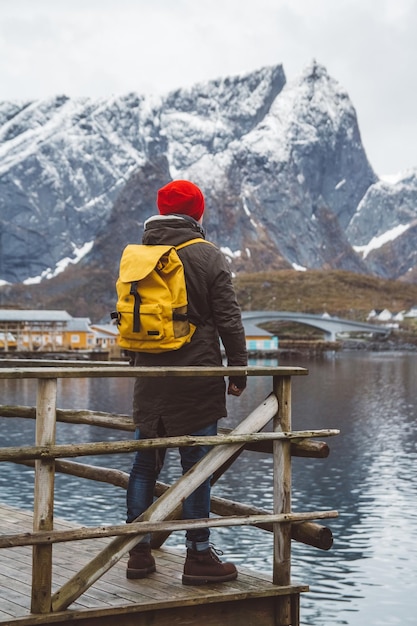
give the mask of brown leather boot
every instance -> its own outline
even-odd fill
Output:
[[[126,575],[128,579],[136,579],[143,578],[156,571],[155,561],[153,556],[152,556],[150,543],[143,542],[138,544],[129,552],[130,556],[128,562]]]
[[[184,567],[184,572],[182,578],[182,583],[186,585],[200,585],[215,582],[224,582],[236,579],[238,574],[234,563],[224,563],[216,556],[223,553],[211,547],[206,550],[200,552],[191,549],[187,549],[187,555]]]

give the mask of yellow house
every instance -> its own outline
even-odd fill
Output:
[[[91,322],[89,318],[73,318],[67,321],[62,331],[62,348],[65,350],[93,350],[95,347],[95,334],[90,327]]]

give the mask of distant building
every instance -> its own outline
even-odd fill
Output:
[[[368,317],[368,320],[371,319],[374,321],[386,322],[393,321],[399,322],[404,320],[405,311],[392,312],[387,309],[383,309],[375,312],[375,314],[371,313]]]
[[[390,321],[402,322],[407,318],[417,318],[417,306],[413,306],[412,308],[407,311],[404,310],[396,312],[392,312],[387,309],[374,309],[370,311],[367,318],[369,322],[369,320],[385,322]]]
[[[243,323],[246,337],[246,346],[248,351],[251,352],[257,351],[261,352],[274,351],[278,350],[278,337],[256,326],[252,323],[243,319]]]
[[[373,309],[368,315],[367,319],[369,320],[378,321],[382,321],[382,322],[391,320],[392,318],[392,313],[387,309]]]
[[[0,332],[0,350],[15,350],[17,345],[17,343],[15,337],[9,332]]]
[[[19,351],[38,351],[43,352],[66,351],[106,351],[117,345],[118,330],[114,325],[92,325],[90,319],[86,317],[74,318],[65,311],[48,310],[44,311],[34,310],[0,309],[0,350],[7,352],[12,350]]]
[[[89,327],[94,334],[94,344],[96,349],[108,350],[118,346],[118,339],[119,333],[116,325],[112,324],[94,324]]]
[[[54,310],[45,311],[35,310],[0,309],[0,330],[5,340],[3,349],[7,351],[12,348],[18,350],[54,350],[62,348],[62,337],[65,326],[72,318],[66,311]],[[15,344],[9,346],[8,341],[9,333],[14,336]]]
[[[73,318],[67,322],[62,333],[62,347],[66,350],[93,350],[95,346],[95,336],[90,327],[91,322],[89,318]]]
[[[89,318],[84,317],[74,318],[65,311],[46,311],[32,310],[0,309],[0,350],[7,352],[14,350],[18,351],[63,352],[79,351],[100,352],[109,352],[111,357],[120,356],[120,348],[117,343],[119,335],[117,326],[110,324],[92,324]],[[256,326],[251,322],[243,320],[246,338],[246,344],[249,352],[273,352],[278,350],[278,337]]]

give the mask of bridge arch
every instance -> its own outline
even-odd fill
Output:
[[[370,334],[378,334],[387,336],[390,332],[389,328],[377,326],[373,324],[352,321],[336,317],[293,312],[277,311],[242,311],[242,317],[243,323],[250,323],[256,326],[275,320],[289,321],[302,324],[316,328],[324,332],[325,337],[327,341],[336,341],[337,335],[341,333],[363,332]]]

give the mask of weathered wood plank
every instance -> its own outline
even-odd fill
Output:
[[[273,442],[274,466],[274,478],[273,491],[274,513],[281,513],[285,514],[291,512],[291,460],[290,441],[277,441]],[[291,525],[287,524],[274,524],[274,531],[273,582],[278,585],[289,585],[291,581]],[[273,377],[273,389],[276,396],[280,399],[277,413],[273,421],[273,429],[275,433],[291,430],[291,377]],[[289,599],[281,602],[278,608],[277,622],[283,626],[291,623],[291,608]]]
[[[125,578],[125,561],[121,561],[85,592],[69,611],[36,615],[28,615],[30,603],[30,548],[24,547],[6,549],[0,552],[0,565],[6,568],[10,564],[14,567],[13,577],[24,574],[26,582],[13,586],[13,580],[9,586],[25,597],[18,599],[21,607],[3,597],[0,590],[0,621],[5,614],[9,626],[38,626],[45,624],[73,623],[98,626],[102,624],[126,624],[133,623],[138,626],[154,623],[159,625],[160,611],[164,621],[163,611],[169,612],[173,619],[186,619],[183,607],[188,607],[201,617],[211,613],[211,605],[227,603],[231,611],[234,604],[241,606],[252,598],[259,598],[259,614],[263,614],[265,610],[264,602],[269,603],[269,599],[309,590],[305,585],[295,585],[284,588],[273,586],[271,576],[239,568],[239,578],[232,583],[208,585],[201,588],[182,586],[181,576],[185,553],[169,549],[155,551],[157,571],[146,579],[134,582]],[[109,540],[99,540],[57,545],[54,554],[54,584],[60,584],[71,576],[78,563],[86,562],[90,554],[94,554],[96,541],[103,546]],[[17,511],[16,516],[22,529],[31,529],[31,513]],[[14,510],[10,507],[6,507],[7,514],[0,515],[5,521],[4,528],[8,531],[13,528]],[[57,521],[57,527],[72,528],[72,523]],[[220,615],[229,610],[224,608],[215,614]],[[255,611],[252,619],[256,619]],[[0,572],[0,586],[2,581]]]
[[[130,416],[84,410],[76,411],[64,409],[56,409],[56,422],[91,425],[106,428],[130,432],[135,431],[135,426]],[[314,458],[327,458],[330,452],[328,444],[324,442],[314,441],[306,439],[291,443],[291,456]],[[21,418],[36,419],[36,407],[0,405],[0,416],[11,418],[17,417]],[[259,441],[255,442],[250,442],[245,445],[245,449],[252,451],[267,453],[272,453],[273,441]],[[223,428],[219,428],[219,435],[225,435],[230,433],[231,429]]]
[[[123,415],[87,410],[56,409],[56,422],[78,424],[83,424],[131,432],[136,429],[131,416]],[[30,419],[36,419],[36,407],[17,405],[0,405],[0,417],[14,418],[16,417]]]
[[[333,537],[330,529],[314,522],[308,521],[300,521],[291,523],[291,537],[292,539],[323,550],[329,550],[333,543]],[[217,497],[212,497],[211,502],[211,509],[213,513],[221,516],[267,514],[267,510],[233,501]],[[273,525],[269,523],[259,523],[256,527],[273,533]]]
[[[3,576],[7,577],[13,589],[19,590],[20,600],[15,602],[22,604],[26,612],[30,610],[31,587],[31,558],[30,551],[26,548],[24,553],[19,549],[2,551],[0,555],[4,570]],[[73,573],[77,563],[84,564],[89,551],[81,551],[79,547],[69,552],[67,548],[63,549],[59,546],[54,556],[53,573],[54,587],[64,584]],[[101,582],[100,587],[90,588],[74,606],[80,608],[97,607],[99,603],[104,607],[113,605],[111,598],[114,593],[114,587],[106,582]],[[4,556],[4,552],[11,554]],[[59,555],[62,549],[62,557]],[[4,587],[8,586],[5,582]],[[19,556],[15,556],[19,552]]]
[[[227,444],[245,444],[249,442],[287,440],[302,440],[308,438],[337,436],[340,432],[336,429],[322,429],[318,430],[242,433],[231,433],[227,435],[201,436],[183,435],[185,436],[155,438],[136,440],[75,444],[45,445],[0,448],[0,461],[29,460],[27,459],[74,457],[90,455],[102,455],[121,453],[129,453],[141,449],[175,448],[186,446],[194,447],[203,445],[220,446]]]
[[[301,367],[269,366],[252,366],[248,367],[238,366],[205,367],[147,367],[113,366],[83,367],[56,367],[0,368],[0,379],[16,378],[14,379],[72,378],[108,378],[129,377],[133,378],[142,377],[178,377],[235,376],[293,376],[308,375],[308,370]]]
[[[43,458],[36,461],[35,470],[34,504],[33,525],[34,531],[51,531],[53,527],[55,460],[51,458]],[[32,595],[31,610],[36,613],[48,613],[51,609],[52,569],[52,545],[33,545],[32,586]],[[56,421],[55,421],[57,382],[55,378],[38,380],[37,402],[36,445],[49,447],[55,444]]]
[[[216,528],[232,526],[255,526],[297,522],[315,519],[326,519],[338,517],[337,511],[332,511],[296,512],[281,514],[258,513],[241,516],[233,515],[220,518],[210,518],[194,520],[175,520],[151,522],[143,521],[136,523],[86,528],[82,527],[73,530],[63,531],[56,530],[0,536],[0,548],[34,545],[34,546],[45,545],[63,542],[83,540],[102,537],[128,537],[140,534],[162,531],[175,532],[181,530],[204,528]]]
[[[83,464],[77,462],[57,460],[55,464],[55,470],[88,479],[105,482],[126,489],[129,477],[127,472]],[[292,539],[323,550],[329,550],[333,544],[333,536],[330,529],[314,522],[295,522],[291,526],[291,535]],[[257,515],[268,514],[266,510],[217,497],[211,496],[211,511],[217,515],[223,516],[230,515]],[[159,548],[165,541],[172,531],[165,532],[152,532],[152,547]],[[155,492],[157,498],[168,489],[169,485],[157,481]],[[272,525],[262,523],[255,526],[264,530],[272,532]],[[182,506],[179,506],[174,519],[180,519],[182,514]],[[29,466],[34,466],[33,460],[22,463]],[[2,546],[0,537],[0,548]]]
[[[21,606],[21,605],[14,603],[11,599],[7,598],[1,599],[2,614],[4,612],[6,615],[6,624],[11,625],[13,620],[13,622],[16,617],[23,616],[27,615],[28,609]]]
[[[136,429],[131,416],[114,414],[109,413],[85,410],[56,409],[56,416],[57,422],[90,425],[130,432]],[[292,456],[313,458],[327,458],[329,454],[329,448],[328,443],[308,440],[291,442],[291,452]],[[16,417],[32,419],[36,419],[36,407],[0,405],[0,416],[11,418]],[[244,448],[248,450],[268,453],[272,453],[273,441],[259,441],[247,443]],[[223,428],[219,428],[219,434],[229,434],[231,429]]]
[[[14,574],[12,578],[3,573],[0,576],[0,605],[3,611],[10,611],[11,615],[23,615],[28,613],[30,609],[30,603],[31,587],[30,583],[25,583],[18,580]],[[13,607],[8,604],[13,602]]]
[[[54,587],[57,588],[66,582],[73,574],[77,567],[82,567],[88,558],[95,555],[99,546],[103,547],[108,543],[108,539],[97,539],[99,540],[79,542],[70,546],[66,544],[59,544],[54,548],[53,571],[53,579]],[[4,574],[14,580],[25,583],[26,587],[22,589],[22,596],[27,613],[30,607],[31,563],[31,553],[28,547],[21,548],[5,549],[0,552],[0,572],[4,569]],[[121,593],[116,593],[117,581],[100,580],[96,586],[92,587],[74,604],[75,608],[87,608],[96,607],[100,605],[110,607],[114,605],[113,596],[119,596],[124,600],[125,596],[126,579],[124,571],[119,573],[119,581]],[[0,510],[5,521],[1,528],[9,529],[16,525],[13,521],[18,520],[20,529],[30,528],[32,524],[32,513],[2,506]],[[55,523],[57,527],[68,529],[74,528],[74,523],[59,521]],[[133,602],[139,597],[137,588],[131,592]],[[146,594],[140,594],[143,601],[147,601]],[[0,608],[2,603],[0,594]]]
[[[330,452],[328,444],[324,442],[314,441],[308,439],[295,442],[291,442],[291,456],[313,458],[327,458]],[[273,441],[254,441],[246,444],[245,449],[249,451],[252,451],[272,454],[273,450]],[[219,434],[227,434],[231,432],[231,429],[221,428],[219,430]]]
[[[277,610],[281,602],[286,601],[288,597],[294,596],[298,603],[300,593],[309,589],[304,586],[293,586],[286,588],[278,588],[283,593],[260,595],[242,592],[231,595],[224,593],[224,586],[206,597],[196,598],[185,605],[180,598],[171,601],[150,603],[146,605],[121,605],[108,610],[92,609],[67,611],[39,616],[19,617],[6,625],[11,626],[42,626],[47,624],[56,625],[64,623],[73,626],[80,623],[84,626],[112,626],[116,623],[122,626],[148,626],[152,625],[165,626],[176,624],[183,626],[201,624],[203,619],[204,626],[217,626],[225,624],[235,626],[277,626]],[[294,622],[294,626],[299,626],[299,622]]]
[[[310,458],[328,458],[330,451],[329,446],[326,442],[307,440],[308,439],[295,442],[291,442],[291,456],[297,457]]]
[[[128,484],[129,474],[121,470],[114,469],[95,465],[91,465],[75,461],[56,460],[55,465],[55,471],[99,482],[101,482],[126,489]],[[30,460],[18,461],[19,464],[30,467],[34,467],[36,461]]]

